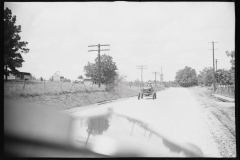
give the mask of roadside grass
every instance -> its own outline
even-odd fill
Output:
[[[105,85],[102,85],[99,89],[97,85],[85,84],[74,84],[72,87],[72,83],[51,82],[49,81],[42,82],[40,81],[26,81],[24,86],[24,81],[19,81],[21,82],[5,82],[4,85],[4,96],[11,97],[25,97],[32,96],[51,95],[56,95],[68,93],[94,92],[104,92],[105,90]]]
[[[137,96],[140,90],[140,87],[131,86],[131,87],[124,85],[118,85],[111,87],[103,85],[99,88],[98,85],[86,84],[74,84],[72,87],[72,83],[67,83],[53,82],[45,81],[45,88],[44,86],[44,82],[38,81],[30,81],[25,83],[25,87],[24,87],[24,82],[4,82],[4,97],[12,99],[21,100],[29,102],[34,102],[35,104],[39,104],[45,107],[61,110],[93,104],[106,101],[135,96]]]

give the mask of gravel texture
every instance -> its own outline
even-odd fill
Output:
[[[216,143],[222,157],[236,157],[236,134],[235,127],[236,129],[235,120],[235,105],[234,103],[222,102],[219,100],[211,96],[211,91],[210,91],[205,88],[195,87],[193,88],[189,88],[189,90],[203,107],[202,109],[205,113],[206,116],[205,116],[208,120],[206,124],[208,126],[209,130],[212,134],[213,138]]]

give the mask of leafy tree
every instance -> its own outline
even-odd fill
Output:
[[[175,79],[181,86],[185,87],[194,86],[192,85],[197,85],[198,81],[197,82],[197,77],[195,69],[193,69],[190,67],[187,66],[183,69],[179,70],[176,74]]]
[[[80,75],[79,74],[78,79],[84,79],[82,75]]]
[[[139,79],[137,79],[133,82],[135,86],[139,86],[141,83]]]
[[[20,38],[19,34],[21,31],[21,25],[17,26],[16,24],[15,26],[16,20],[16,15],[12,16],[12,13],[10,9],[6,8],[4,11],[4,74],[6,78],[5,79],[7,82],[7,75],[8,77],[9,73],[18,74],[19,72],[16,68],[22,67],[22,62],[24,62],[24,61],[21,55],[23,53],[28,53],[29,51],[30,50],[26,48],[26,46],[28,43],[29,42],[20,41],[21,37]],[[10,70],[10,71],[8,70],[9,68]]]
[[[111,56],[104,54],[100,56],[100,71],[101,83],[103,83],[107,84],[111,83],[115,81],[117,75],[118,75],[116,71],[117,69],[116,63],[114,62],[113,61]],[[95,63],[88,63],[85,67],[84,65],[85,76],[90,77],[91,77],[93,81],[98,81],[98,56],[95,60]]]
[[[217,83],[221,84],[222,85],[232,85],[234,83],[232,77],[231,78],[231,73],[229,69],[229,71],[221,69],[218,69],[215,76],[216,78]]]
[[[231,51],[231,52],[226,51],[227,56],[230,57],[231,57],[230,63],[232,64],[232,69],[235,69],[235,51]]]
[[[231,57],[230,64],[231,62],[232,66],[229,72],[230,72],[231,77],[231,81],[235,88],[235,51],[231,51],[231,52],[226,51],[227,56],[230,57]]]
[[[198,76],[198,83],[203,84],[207,86],[211,86],[213,83],[213,71],[212,67],[205,67],[201,72],[200,70],[200,74]]]
[[[119,75],[119,73],[117,73],[117,76],[116,74],[114,84],[116,85],[121,84],[125,84],[126,82],[126,77],[128,76],[123,75]]]
[[[43,79],[44,78],[40,77],[40,80],[43,81]]]
[[[63,77],[62,79],[60,76],[61,81],[64,82],[71,82],[71,80]]]

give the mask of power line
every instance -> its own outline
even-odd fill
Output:
[[[102,45],[98,44],[99,45],[90,45],[87,47],[98,47],[98,50],[88,50],[88,52],[94,51],[98,51],[98,78],[99,88],[101,85],[101,78],[100,75],[101,77],[100,69],[101,65],[100,67],[100,51],[108,51],[111,49],[100,49],[101,46],[111,46],[106,44]]]
[[[143,67],[147,67],[148,66],[140,65],[142,66],[135,66],[139,68],[135,68],[137,69],[141,69],[141,82],[143,86],[143,69],[148,69]]]
[[[214,69],[215,71],[214,62],[214,50],[218,50],[216,49],[214,49],[214,43],[219,43],[217,42],[213,42],[215,41],[211,42],[208,42],[213,44],[213,49],[209,49],[212,50],[213,50],[213,83],[214,93],[216,89],[215,82],[215,73]]]

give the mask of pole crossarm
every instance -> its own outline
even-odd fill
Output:
[[[88,50],[88,52],[95,51],[99,51],[97,50]]]
[[[111,46],[108,44],[102,44],[104,45],[99,45],[102,46]]]
[[[99,51],[110,51],[110,49],[102,49]]]
[[[87,47],[97,47],[99,45],[90,45]]]
[[[90,45],[87,47],[92,47],[105,46],[111,46],[108,44],[102,44],[104,45],[98,44],[100,45]]]

